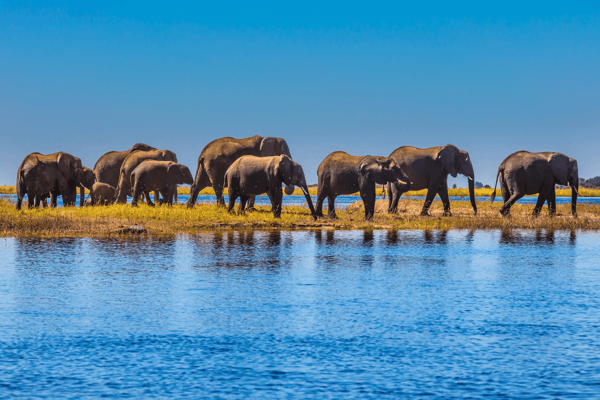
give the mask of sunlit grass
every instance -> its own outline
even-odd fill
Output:
[[[258,207],[257,211],[236,215],[229,214],[225,208],[210,204],[199,204],[191,210],[182,205],[149,207],[143,204],[136,208],[126,205],[119,205],[79,208],[72,207],[51,209],[16,210],[13,202],[0,198],[0,236],[33,236],[52,237],[103,236],[116,234],[120,228],[138,224],[144,226],[152,235],[170,235],[182,233],[192,233],[203,230],[238,229],[514,229],[600,229],[600,205],[578,205],[578,218],[571,217],[570,204],[559,205],[557,209],[558,215],[549,218],[546,206],[538,218],[531,217],[534,205],[514,204],[511,217],[502,217],[499,213],[500,203],[478,202],[478,215],[474,216],[469,201],[455,201],[451,203],[452,217],[444,217],[441,202],[435,201],[430,210],[431,216],[421,217],[419,213],[423,204],[422,200],[404,199],[399,202],[399,214],[391,215],[386,214],[387,200],[378,200],[377,208],[381,213],[376,214],[372,221],[365,221],[361,201],[346,211],[337,211],[338,219],[332,220],[325,218],[314,221],[306,207],[283,207],[282,219],[275,219],[269,207]]]

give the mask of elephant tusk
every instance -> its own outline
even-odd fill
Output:
[[[403,181],[399,179],[398,178],[397,183],[404,185],[407,185],[408,183]]]
[[[472,181],[475,180],[469,176],[467,176],[468,179]]]

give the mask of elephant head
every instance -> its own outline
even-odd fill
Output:
[[[66,180],[70,182],[76,182],[78,183],[81,178],[83,173],[83,169],[82,164],[80,159],[71,155],[67,153],[59,152],[57,156],[57,162],[58,168],[61,173]]]
[[[151,146],[141,143],[135,143],[129,151],[131,153],[135,151],[148,151],[157,150],[157,149]]]
[[[393,159],[384,157],[365,156],[359,163],[359,169],[362,176],[376,184],[381,184],[383,185],[389,182],[393,183],[404,192],[410,190],[411,184],[410,180],[401,168],[397,165]]]
[[[167,168],[168,179],[171,183],[191,185],[194,179],[188,167],[181,164],[174,163],[170,163]]]
[[[162,160],[165,161],[171,161],[175,163],[179,162],[177,160],[176,154],[172,151],[168,150],[162,150],[162,156],[163,156]]]
[[[566,185],[571,186],[572,194],[572,214],[576,216],[576,208],[579,184],[578,167],[576,160],[560,153],[554,153],[548,160],[550,168],[555,179],[555,184]]]
[[[317,217],[308,189],[304,173],[301,165],[291,160],[291,158],[286,155],[280,155],[279,159],[279,163],[276,169],[276,174],[283,183],[285,183],[288,187],[292,187],[296,186],[300,187],[304,194],[312,216],[316,221]]]
[[[285,140],[281,138],[273,137],[266,137],[262,139],[260,146],[260,157],[269,157],[274,156],[285,155],[292,159],[292,157],[288,146]],[[292,195],[295,189],[293,185],[286,184],[285,191],[286,195]]]
[[[89,168],[83,166],[78,175],[77,182],[80,189],[80,207],[84,207],[84,202],[85,192],[84,188],[89,190],[91,193],[93,185],[96,181],[95,175],[93,171]]]
[[[466,176],[468,180],[470,200],[472,206],[475,214],[477,214],[477,208],[475,199],[474,188],[475,181],[474,176],[474,171],[469,154],[465,151],[459,149],[453,145],[449,144],[441,148],[436,158],[436,161],[440,162],[448,173],[453,177],[455,177],[459,174]]]

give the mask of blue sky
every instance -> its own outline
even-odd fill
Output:
[[[317,183],[316,168],[329,153],[340,149],[356,155],[387,155],[401,145],[427,147],[452,143],[471,153],[477,180],[493,185],[497,167],[505,157],[516,150],[560,151],[579,160],[580,176],[589,178],[600,174],[600,3],[529,2],[488,4],[484,2],[454,4],[432,2],[419,4],[339,2],[262,2],[254,4],[227,2],[180,4],[99,2],[95,4],[18,2],[0,2],[0,184],[14,184],[19,163],[31,151],[47,153],[63,150],[79,157],[90,168],[105,151],[126,149],[138,141],[177,152],[179,161],[195,172],[197,156],[209,141],[222,136],[279,136],[288,140],[294,159],[303,165],[309,183]],[[466,187],[467,179],[461,176],[450,182]]]

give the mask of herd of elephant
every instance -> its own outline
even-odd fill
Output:
[[[90,190],[90,197],[85,201],[86,205],[102,205],[127,202],[127,196],[132,196],[133,207],[143,195],[148,205],[154,205],[149,193],[154,191],[154,201],[171,205],[177,198],[177,185],[192,185],[187,207],[193,207],[201,190],[209,186],[213,188],[219,205],[224,205],[223,189],[227,186],[229,197],[229,212],[233,212],[236,199],[240,197],[240,211],[254,206],[254,196],[266,193],[271,199],[273,216],[280,217],[282,204],[282,185],[286,184],[285,193],[291,195],[297,185],[302,190],[313,218],[322,217],[323,201],[328,199],[328,216],[335,219],[335,200],[337,196],[359,192],[364,204],[366,221],[374,216],[376,196],[375,185],[388,185],[388,213],[395,213],[402,194],[410,190],[428,190],[421,214],[426,215],[436,195],[440,195],[445,215],[450,215],[447,177],[462,174],[468,178],[470,201],[476,215],[477,211],[474,189],[474,170],[468,153],[451,144],[423,149],[410,146],[399,147],[387,157],[373,156],[353,156],[340,150],[329,154],[318,167],[318,187],[316,208],[313,206],[302,167],[293,161],[287,142],[282,138],[254,136],[242,139],[227,137],[213,140],[200,153],[195,178],[186,166],[177,163],[176,153],[168,150],[159,150],[144,144],[136,144],[130,150],[109,152],[101,156],[92,170],[83,166],[80,159],[64,152],[49,154],[32,153],[25,157],[18,170],[17,181],[17,209],[21,209],[23,198],[27,194],[29,208],[45,206],[49,197],[51,207],[56,207],[58,194],[62,196],[64,206],[74,205],[76,201],[76,189],[80,188],[80,206],[84,206],[84,190]],[[524,195],[539,194],[533,215],[538,215],[543,205],[547,200],[550,216],[556,213],[555,185],[569,185],[572,189],[572,212],[575,217],[579,182],[577,161],[560,153],[519,151],[508,156],[499,166],[492,202],[499,179],[504,203],[500,209],[502,215],[508,214],[512,205]]]

